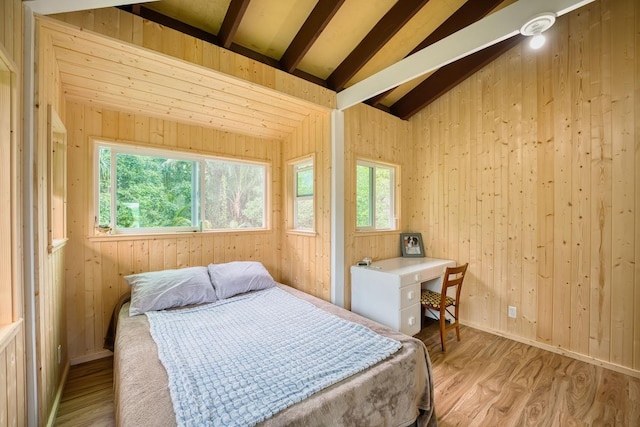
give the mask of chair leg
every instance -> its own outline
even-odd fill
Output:
[[[456,331],[457,341],[460,341],[460,333],[459,314],[459,306],[457,303],[455,306],[455,317],[454,319],[456,327]]]
[[[442,350],[444,352],[446,352],[446,335],[445,328],[446,324],[445,323],[445,319],[443,315],[441,315],[439,320],[440,328],[440,334]]]

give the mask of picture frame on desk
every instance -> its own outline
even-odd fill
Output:
[[[421,233],[401,233],[401,240],[400,238],[402,253],[402,257],[424,257],[424,251],[423,242],[422,238]]]

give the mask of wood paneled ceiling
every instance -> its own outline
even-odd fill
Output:
[[[126,112],[218,129],[222,131],[268,139],[282,140],[292,134],[310,113],[327,113],[327,108],[233,77],[166,55],[159,55],[155,52],[45,18],[39,18],[42,49],[54,55],[63,93],[67,100],[112,108]]]
[[[233,0],[161,0],[155,2],[121,6],[124,10],[215,44],[338,92],[361,81],[385,68],[512,3],[516,0]],[[403,119],[408,119],[442,94],[521,41],[521,36],[515,36],[444,67],[426,76],[414,79],[366,101],[370,105],[380,108]]]

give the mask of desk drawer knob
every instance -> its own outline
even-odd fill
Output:
[[[409,291],[407,294],[407,299],[409,300],[413,300],[414,296],[414,291]]]
[[[416,317],[412,316],[408,318],[408,324],[409,326],[413,326],[415,323],[415,318]]]

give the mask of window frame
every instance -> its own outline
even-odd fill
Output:
[[[395,231],[399,230],[399,206],[400,190],[399,185],[400,167],[399,165],[362,158],[357,158],[355,163],[354,172],[354,187],[355,215],[354,222],[356,232],[380,232]],[[378,228],[376,225],[376,169],[382,168],[391,170],[390,199],[392,204],[390,208],[390,227],[386,228]],[[372,168],[372,177],[369,208],[371,217],[371,226],[359,226],[357,217],[358,213],[357,199],[358,195],[358,175],[357,171],[359,165]]]
[[[190,232],[240,232],[263,231],[269,230],[270,224],[270,189],[271,165],[265,161],[233,158],[209,154],[195,153],[171,149],[165,149],[147,146],[141,144],[116,142],[100,139],[92,140],[93,166],[92,177],[94,182],[92,187],[94,204],[93,214],[94,236],[109,235],[120,235],[175,234]],[[194,162],[196,170],[192,174],[192,224],[196,221],[197,225],[188,226],[117,228],[114,224],[117,201],[114,195],[118,190],[114,184],[112,189],[110,222],[108,230],[104,233],[99,232],[100,202],[100,157],[99,153],[101,148],[111,148],[110,172],[111,178],[116,176],[116,164],[114,156],[121,153],[133,155],[155,157],[176,160]],[[204,195],[205,191],[205,178],[206,162],[211,160],[224,162],[258,166],[263,168],[264,173],[263,196],[263,210],[262,227],[215,228],[203,228],[205,213]]]
[[[5,255],[0,261],[0,352],[21,331],[20,326],[23,315],[23,295],[20,278],[19,240],[20,234],[19,227],[20,223],[19,190],[20,177],[18,140],[20,128],[18,122],[18,92],[19,80],[17,72],[18,68],[0,41],[0,96],[3,100],[0,110],[0,164],[0,188],[7,191],[2,191],[2,202],[9,206],[0,213],[0,227],[7,238],[0,241],[0,247]]]
[[[288,187],[289,199],[289,213],[291,218],[289,231],[304,233],[315,233],[316,229],[316,189],[315,154],[310,155],[293,159],[288,162],[288,176],[291,182]],[[312,193],[309,195],[298,196],[297,186],[298,184],[298,172],[297,167],[305,164],[311,164],[301,171],[311,169],[313,178]],[[305,228],[299,227],[297,211],[298,204],[297,201],[302,201],[305,200],[311,200],[313,205],[313,215],[311,228]]]

